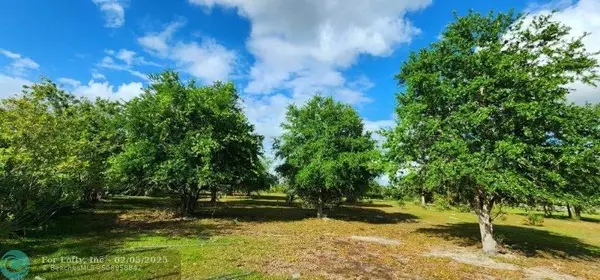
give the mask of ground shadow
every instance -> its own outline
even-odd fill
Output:
[[[175,239],[185,237],[192,237],[200,239],[208,239],[212,236],[227,231],[227,225],[210,225],[198,223],[194,220],[178,219],[170,217],[166,218],[146,217],[142,216],[132,219],[122,219],[122,214],[128,210],[141,208],[148,209],[160,209],[169,205],[169,201],[161,199],[129,198],[120,198],[101,202],[93,209],[81,209],[75,212],[53,217],[43,229],[30,232],[24,237],[14,237],[8,242],[0,242],[0,252],[16,248],[25,252],[32,257],[41,257],[63,252],[80,257],[94,257],[110,254],[122,248],[123,244],[129,241],[136,241],[142,236],[150,234],[154,236],[161,236]],[[145,213],[141,212],[133,211],[132,213]]]
[[[262,195],[256,195],[254,194],[249,197],[253,199],[267,200],[284,201],[284,202],[286,201],[286,197],[281,195],[268,195],[270,194]]]
[[[303,208],[297,203],[288,204],[283,200],[270,199],[272,200],[260,200],[247,199],[243,200],[224,201],[215,203],[205,202],[200,202],[199,209],[197,212],[197,217],[204,218],[217,218],[236,219],[240,221],[267,222],[272,221],[294,221],[316,217],[316,210]],[[419,218],[411,214],[403,213],[389,213],[379,209],[362,207],[350,205],[344,205],[326,211],[328,218],[349,221],[357,221],[375,224],[389,224],[414,221]]]
[[[354,202],[350,203],[346,203],[344,204],[350,206],[365,207],[382,208],[386,208],[393,207],[392,205],[388,204],[381,203],[363,202]]]
[[[536,256],[542,254],[547,254],[554,257],[561,258],[567,258],[592,259],[597,260],[600,256],[600,248],[583,242],[576,238],[558,234],[544,230],[527,227],[523,227],[506,225],[494,225],[494,232],[496,239],[501,240],[510,250],[517,251],[527,256]],[[423,228],[416,230],[419,232],[437,236],[457,242],[462,246],[472,246],[480,244],[480,233],[477,223],[456,223],[452,224],[442,225],[431,228]]]

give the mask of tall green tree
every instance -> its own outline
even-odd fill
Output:
[[[558,194],[549,182],[558,182],[561,176],[554,162],[549,165],[546,160],[554,158],[551,152],[554,147],[548,143],[561,129],[561,116],[568,106],[566,99],[569,90],[567,85],[577,80],[592,84],[599,78],[595,71],[598,64],[593,55],[585,50],[581,38],[571,38],[568,27],[551,20],[551,14],[531,18],[501,13],[483,15],[472,12],[448,25],[439,41],[411,55],[403,65],[397,79],[405,88],[405,92],[397,96],[397,127],[387,133],[387,156],[396,166],[392,173],[407,169],[418,176],[406,176],[409,185],[445,194],[450,193],[469,202],[477,214],[483,249],[487,253],[495,253],[497,249],[493,234],[491,209],[504,199]]]
[[[123,110],[123,105],[118,102],[98,98],[93,101],[84,99],[80,101],[74,109],[74,124],[77,128],[78,135],[77,139],[72,148],[76,149],[77,157],[82,161],[82,165],[78,173],[78,178],[79,184],[83,191],[83,201],[89,203],[97,202],[100,197],[108,190],[110,183],[107,178],[107,174],[109,167],[109,158],[114,155],[120,153],[124,142],[124,133],[122,128],[123,122],[122,116]]]
[[[78,172],[85,163],[78,156],[75,148],[79,134],[76,124],[76,108],[79,102],[74,96],[60,89],[49,80],[45,79],[40,83],[26,87],[23,93],[0,101],[0,194],[0,226],[10,231],[21,230],[41,224],[61,208],[75,205],[81,201],[82,191],[78,183]]]
[[[247,176],[244,181],[239,184],[240,188],[237,190],[246,192],[248,196],[253,192],[257,192],[263,190],[267,190],[276,184],[278,180],[277,177],[270,172],[271,160],[263,156],[260,159],[260,164],[255,165],[252,171],[252,176]]]
[[[288,184],[301,199],[317,209],[317,217],[323,217],[323,208],[340,203],[344,196],[352,195],[359,196],[368,190],[368,183],[377,176],[377,160],[379,153],[370,134],[364,131],[364,126],[358,114],[351,106],[335,101],[330,97],[324,97],[317,95],[300,107],[293,105],[289,106],[286,115],[286,119],[282,126],[285,131],[274,143],[274,148],[277,156],[284,161],[276,170],[285,178]]]
[[[563,115],[563,124],[560,131],[553,136],[553,146],[561,181],[555,185],[558,189],[555,191],[562,194],[557,198],[552,196],[553,201],[572,207],[575,213],[575,218],[580,219],[582,209],[596,207],[600,202],[600,105],[593,105],[587,104],[583,106],[572,105],[567,107]]]
[[[123,152],[111,159],[112,176],[122,183],[135,188],[158,188],[173,192],[180,197],[180,212],[187,215],[194,212],[201,191],[211,191],[215,200],[217,192],[231,190],[256,175],[255,171],[260,165],[261,145],[262,137],[254,133],[254,129],[243,113],[239,105],[239,97],[233,84],[217,82],[209,86],[198,86],[194,81],[183,83],[176,72],[167,71],[157,75],[151,75],[151,83],[142,95],[130,101],[125,111],[125,127],[126,141]]]

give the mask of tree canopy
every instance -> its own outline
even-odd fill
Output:
[[[106,179],[107,161],[108,157],[119,150],[120,138],[115,120],[121,109],[120,104],[104,100],[89,101],[75,96],[59,88],[48,79],[43,79],[41,83],[26,87],[21,94],[2,100],[0,106],[0,186],[0,190],[3,194],[0,200],[0,228],[19,230],[41,224],[61,208],[70,207],[95,200],[104,192],[108,183]]]
[[[552,20],[550,14],[533,17],[515,15],[511,13],[490,13],[485,15],[472,12],[448,25],[439,41],[426,48],[411,54],[396,77],[406,90],[398,96],[397,127],[387,133],[387,157],[395,163],[391,175],[396,176],[399,171],[407,170],[416,175],[405,176],[405,184],[442,193],[453,193],[464,200],[470,202],[478,215],[484,251],[493,253],[497,250],[493,235],[491,208],[504,199],[556,195],[552,184],[561,184],[563,175],[556,166],[560,163],[553,152],[557,147],[551,143],[554,138],[574,144],[565,146],[581,150],[587,142],[574,132],[565,136],[564,116],[572,107],[566,100],[570,82],[581,81],[592,84],[599,78],[596,72],[598,64],[593,55],[585,50],[580,37],[571,39],[568,27]]]
[[[196,207],[197,201],[202,190],[210,191],[215,193],[241,187],[241,183],[248,182],[265,175],[260,159],[262,151],[262,137],[254,133],[254,128],[247,120],[238,104],[239,97],[232,83],[217,82],[209,86],[197,86],[194,81],[183,84],[177,73],[168,71],[151,77],[151,83],[142,95],[129,102],[125,114],[125,125],[126,143],[123,152],[112,158],[112,172],[121,183],[139,187],[165,189],[177,193],[181,200],[180,209],[183,214],[191,214]]]
[[[286,179],[290,187],[307,203],[317,209],[317,216],[322,217],[324,207],[340,203],[343,197],[357,197],[366,192],[370,183],[378,175],[376,165],[379,152],[375,148],[375,142],[371,138],[370,133],[364,131],[364,126],[358,114],[351,106],[335,101],[330,97],[325,97],[318,95],[311,99],[304,105],[299,107],[294,105],[289,106],[286,115],[286,120],[282,125],[284,132],[274,143],[274,148],[278,157],[284,161],[276,170]]]

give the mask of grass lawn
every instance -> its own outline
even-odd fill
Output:
[[[259,198],[225,197],[215,206],[204,200],[195,219],[175,218],[168,209],[172,202],[166,198],[114,197],[101,203],[97,207],[54,218],[43,232],[33,232],[22,238],[0,241],[0,252],[18,248],[31,258],[31,271],[28,280],[38,276],[45,279],[288,279],[299,276],[303,279],[395,279],[404,278],[479,279],[492,277],[515,279],[600,279],[600,216],[586,216],[584,221],[571,221],[564,217],[546,218],[543,227],[523,225],[524,214],[517,210],[511,210],[504,220],[495,222],[495,234],[508,250],[506,254],[489,258],[479,253],[479,231],[474,214],[430,209],[412,205],[400,206],[394,201],[379,200],[359,205],[341,207],[329,213],[329,219],[315,219],[315,211],[287,205],[282,195],[264,195]]]

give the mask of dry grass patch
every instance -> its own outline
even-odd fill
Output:
[[[230,279],[288,279],[299,276],[303,279],[536,279],[597,279],[600,262],[600,223],[584,221],[579,222],[547,218],[543,227],[528,227],[521,224],[522,216],[519,212],[512,212],[494,228],[497,236],[502,238],[511,257],[499,256],[490,258],[479,253],[479,233],[474,214],[426,209],[412,205],[401,207],[392,201],[376,201],[371,204],[346,206],[329,212],[329,219],[315,219],[315,211],[287,204],[282,196],[263,196],[259,198],[227,197],[215,205],[202,201],[197,217],[185,219],[175,216],[168,210],[172,202],[167,199],[128,197],[116,198],[102,203],[95,210],[87,210],[56,218],[46,230],[23,238],[2,241],[1,249],[20,248],[35,259],[43,256],[117,254],[125,249],[174,250],[181,256],[181,279]],[[32,275],[42,277],[50,275],[34,267]],[[65,273],[50,276],[73,277]]]

